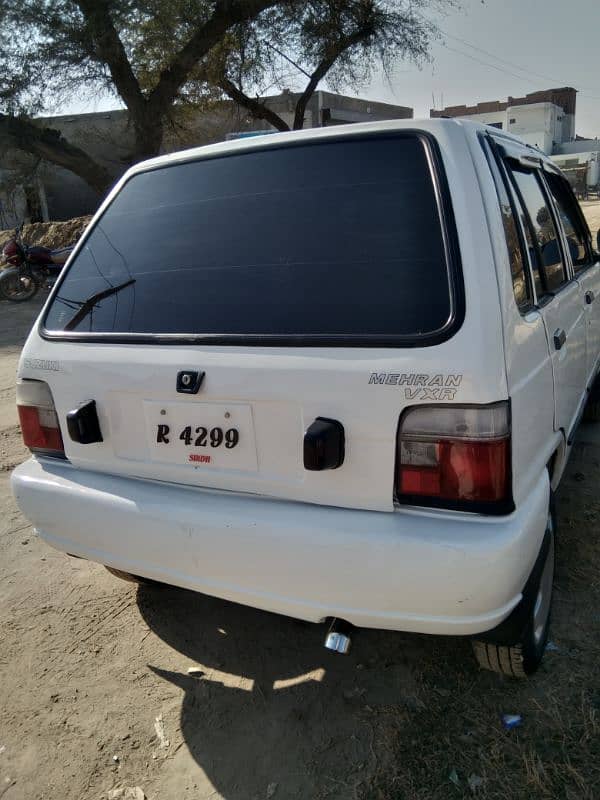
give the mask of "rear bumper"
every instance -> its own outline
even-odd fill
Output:
[[[525,503],[508,517],[490,518],[454,513],[404,510],[391,513],[340,509],[119,477],[75,469],[69,463],[31,459],[12,472],[12,488],[19,507],[43,539],[57,549],[133,573],[258,608],[316,622],[335,615],[358,626],[438,634],[475,634],[497,626],[516,606],[543,539],[547,515],[549,486],[543,475]]]

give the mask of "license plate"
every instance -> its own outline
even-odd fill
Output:
[[[233,403],[227,405],[208,403],[164,403],[145,401],[144,405],[149,449],[152,460],[191,466],[197,468],[257,471],[257,460],[252,413],[250,405]]]

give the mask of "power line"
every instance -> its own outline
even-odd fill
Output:
[[[497,61],[521,72],[527,73],[552,82],[555,83],[561,83],[562,81],[544,74],[535,72],[534,70],[522,67],[513,62],[500,58],[493,53],[471,43],[459,37],[452,35],[441,29],[439,29],[446,37],[462,43],[473,49],[490,57]],[[581,86],[579,90],[588,91],[596,91],[596,89]]]
[[[438,27],[439,32],[448,38],[461,43],[472,49],[490,57],[498,62],[527,75],[533,75],[556,84],[561,84],[566,85],[564,81],[560,81],[556,78],[521,67],[515,63],[499,57],[493,53],[473,44],[466,40],[451,34]],[[471,54],[465,52],[461,50],[452,48],[447,45],[443,45],[449,50],[484,65],[536,86],[538,83],[523,75],[516,74],[512,71],[499,66],[477,58]],[[593,92],[597,91],[597,88],[583,87],[573,87],[583,96],[589,99],[600,100],[600,96],[587,94],[588,91]],[[435,25],[435,23],[419,12],[415,12],[428,22]]]
[[[537,86],[537,81],[533,81],[497,65],[491,64],[461,50],[444,45],[445,49],[455,53],[457,53],[478,63],[495,69],[500,72],[511,75],[513,77]]]
[[[538,86],[538,82],[524,76],[511,71],[497,65],[478,58],[473,55],[447,45],[444,45],[445,49],[463,56],[478,63],[496,70],[533,85]],[[600,96],[590,95],[579,90],[575,87],[579,94],[589,99],[600,100]]]

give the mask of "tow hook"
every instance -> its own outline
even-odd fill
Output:
[[[325,648],[340,654],[347,655],[350,650],[352,641],[351,637],[353,626],[345,620],[333,618],[324,643]]]

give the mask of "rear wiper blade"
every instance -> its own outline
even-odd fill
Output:
[[[100,292],[94,294],[81,303],[81,307],[67,323],[64,327],[64,331],[73,331],[79,324],[83,320],[89,315],[98,302],[115,294],[127,287],[135,283],[136,279],[133,278],[122,284],[110,287]]]

